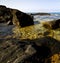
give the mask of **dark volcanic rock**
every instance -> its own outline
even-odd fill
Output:
[[[10,25],[14,24],[15,25],[21,26],[22,27],[29,26],[34,24],[33,19],[30,15],[27,15],[27,14],[15,9],[8,8],[4,6],[0,5],[0,23],[4,23],[4,22]]]
[[[34,24],[32,17],[28,15],[25,13],[23,13],[19,11],[17,11],[16,14],[17,17],[20,22],[20,24],[22,27],[32,25]]]

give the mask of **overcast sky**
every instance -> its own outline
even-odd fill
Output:
[[[8,7],[18,9],[24,12],[60,12],[60,0],[0,0],[0,5],[6,5]]]

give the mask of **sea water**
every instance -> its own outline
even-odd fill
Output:
[[[60,13],[56,12],[55,13],[53,12],[49,14],[52,14],[50,15],[35,15],[34,18],[34,22],[39,21],[39,22],[42,21],[56,21],[54,20],[60,19]]]

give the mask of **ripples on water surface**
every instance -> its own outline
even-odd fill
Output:
[[[53,15],[53,13],[50,15],[45,15],[43,16],[39,15],[41,16],[38,15],[34,16],[34,21],[50,21],[60,19],[60,14],[54,13]]]

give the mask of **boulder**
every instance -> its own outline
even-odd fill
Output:
[[[43,26],[44,27],[48,29],[52,29],[52,25],[54,25],[55,21],[42,21],[40,22]]]
[[[56,20],[50,21],[41,21],[41,23],[43,26],[44,27],[48,29],[55,29],[53,30],[60,28],[60,19]]]
[[[22,27],[32,25],[34,24],[33,19],[31,16],[25,13],[19,12],[21,11],[17,11],[16,14],[17,17],[20,22],[20,24]]]
[[[52,25],[52,29],[55,29],[60,28],[60,19],[59,19],[55,21],[54,25]]]
[[[30,15],[27,14],[16,9],[7,8],[6,6],[0,5],[0,23],[7,23],[9,25],[14,25],[23,27],[33,25],[34,24],[33,19]]]

